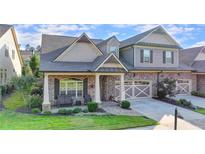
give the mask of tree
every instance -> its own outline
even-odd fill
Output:
[[[165,98],[167,96],[171,97],[175,96],[176,82],[176,80],[174,79],[165,78],[165,79],[158,83],[157,88],[158,86],[158,97],[161,98]]]
[[[31,44],[26,44],[25,47],[26,50],[29,51],[30,51],[31,46],[29,45]]]
[[[29,65],[27,64],[26,64],[23,66],[22,73],[24,76],[33,76],[32,70],[31,69]]]
[[[31,59],[29,63],[31,69],[33,73],[33,76],[34,74],[37,78],[39,73],[37,72],[39,71],[40,59],[39,55],[35,54],[31,57]]]
[[[41,47],[42,46],[38,45],[35,50],[38,52],[40,52]]]

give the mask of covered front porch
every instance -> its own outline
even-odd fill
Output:
[[[90,101],[94,101],[100,104],[103,101],[110,101],[115,99],[114,97],[115,90],[112,88],[115,84],[115,79],[120,81],[120,100],[124,100],[125,98],[124,81],[124,73],[44,73],[44,100],[42,106],[43,111],[46,111],[51,110],[52,107],[73,106],[80,105],[78,106],[85,105]]]

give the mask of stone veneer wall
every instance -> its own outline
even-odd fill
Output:
[[[89,76],[88,79],[88,93],[91,97],[93,101],[95,97],[95,77],[93,76]]]
[[[205,75],[197,75],[197,91],[202,92],[200,93],[205,93]]]
[[[192,91],[195,91],[197,88],[197,78],[195,74],[192,74],[188,72],[186,73],[176,73],[172,72],[174,73],[160,73],[160,80],[162,80],[164,78],[179,79],[191,79],[192,83]]]
[[[150,73],[146,72],[145,73],[141,72],[139,73],[126,73],[125,76],[125,80],[148,80],[152,81],[152,96],[156,96],[157,94],[157,87],[156,89],[157,81],[157,73],[151,72]]]
[[[62,79],[60,78],[72,77],[74,78],[75,76],[60,76],[62,77],[58,76],[60,77],[56,76],[49,76],[48,79],[49,95],[49,102],[50,100],[51,104],[54,104],[54,99],[55,101],[54,97],[55,93],[54,95],[54,82],[55,78]],[[80,78],[85,78],[87,77],[88,79],[88,93],[91,97],[93,101],[94,100],[95,90],[95,78],[94,76],[76,76],[76,79],[77,77]]]
[[[103,94],[105,99],[108,101],[110,98],[110,97],[114,97],[115,95],[115,81],[120,81],[120,76],[115,76],[109,75],[111,76],[105,76],[106,78],[104,84],[103,82],[104,86],[103,90],[102,94]]]

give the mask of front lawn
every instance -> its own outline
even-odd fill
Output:
[[[197,109],[194,111],[205,115],[205,109]]]
[[[109,115],[103,116],[45,116],[33,115],[18,113],[11,111],[4,111],[0,112],[0,129],[3,130],[99,130],[118,129],[122,129],[148,126],[157,124],[157,122],[151,119],[146,118],[142,116],[107,116]]]
[[[12,93],[10,97],[6,99],[3,103],[6,109],[13,110],[15,111],[16,109],[26,106],[26,97],[28,97],[26,94],[26,92],[22,90],[18,90],[20,91],[14,91],[16,92]]]

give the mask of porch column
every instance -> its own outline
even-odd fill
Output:
[[[99,79],[100,75],[98,74],[96,74],[95,77],[95,102],[100,103],[101,103],[100,96],[100,83]]]
[[[124,74],[121,74],[120,79],[121,95],[121,101],[124,100],[125,100],[125,93],[124,80]]]
[[[51,108],[51,103],[49,101],[49,95],[48,80],[48,75],[46,74],[44,74],[44,93],[43,94],[44,98],[43,96],[44,100],[43,98],[42,110],[45,111],[49,111]]]

